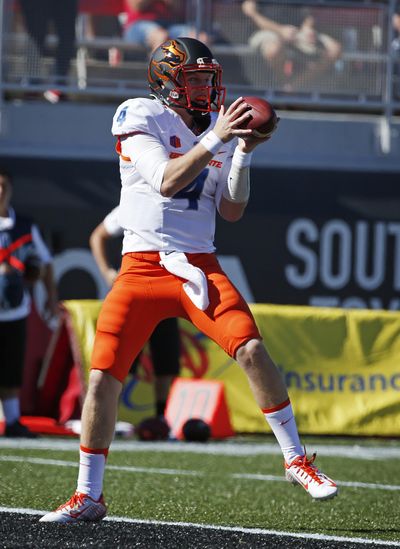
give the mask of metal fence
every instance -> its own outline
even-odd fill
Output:
[[[212,51],[224,68],[224,82],[228,89],[229,99],[241,94],[264,96],[279,106],[311,107],[341,111],[370,111],[382,113],[389,117],[400,107],[400,50],[399,31],[394,30],[393,19],[396,9],[400,9],[397,0],[345,2],[333,0],[302,2],[258,1],[256,7],[264,22],[264,28],[254,16],[254,3],[231,0],[186,0],[187,19],[197,33],[204,32],[210,39]],[[93,17],[81,9],[76,20],[75,50],[66,75],[57,74],[55,59],[58,40],[53,28],[49,27],[44,48],[40,49],[27,31],[16,0],[0,0],[1,16],[1,37],[0,52],[2,60],[1,82],[2,97],[10,98],[37,93],[56,87],[74,97],[95,96],[98,101],[147,93],[146,72],[148,53],[143,47],[128,43],[122,39],[121,14],[97,14]],[[93,31],[93,20],[97,21],[97,30]],[[264,21],[273,21],[273,28]]]

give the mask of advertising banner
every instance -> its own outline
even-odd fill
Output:
[[[251,198],[242,221],[232,224],[218,223],[216,243],[219,253],[235,253],[241,260],[256,302],[294,305],[395,310],[400,310],[400,199],[397,174],[323,171],[317,170],[268,170],[252,170]]]
[[[296,415],[299,431],[304,434],[361,435],[396,436],[400,435],[400,314],[392,312],[252,304],[251,308],[269,351],[284,376]],[[223,381],[233,429],[237,432],[270,432],[251,393],[246,376],[235,361],[188,322],[180,320],[182,342],[181,377],[212,379]],[[150,356],[145,348],[136,378],[129,375],[124,385],[119,406],[119,419],[136,424],[144,417],[154,414],[152,386],[153,376]],[[88,371],[96,321],[101,302],[96,300],[65,301],[81,349],[83,369]]]
[[[217,218],[216,246],[218,255],[233,257],[242,269],[241,278],[255,302],[291,305],[400,310],[400,190],[398,172],[332,170],[267,168],[254,167],[251,171],[251,196],[244,217],[237,223],[229,223]],[[103,299],[107,288],[95,264],[89,248],[89,237],[94,228],[119,201],[120,185],[117,162],[56,159],[7,158],[6,165],[14,176],[13,206],[22,214],[31,216],[37,221],[54,255],[54,265],[60,300]],[[110,262],[116,267],[120,264],[121,239],[113,239],[107,245]]]

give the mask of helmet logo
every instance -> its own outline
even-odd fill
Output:
[[[212,59],[205,57],[199,57],[201,58],[197,58],[196,63],[199,65],[203,65],[208,64],[206,65],[213,64],[218,65],[218,63],[216,59]]]
[[[166,72],[177,67],[185,62],[187,57],[186,53],[180,48],[175,40],[171,40],[167,42],[161,48],[164,54],[164,56],[161,60],[157,61],[152,60],[152,67],[156,75],[163,80],[167,80],[168,76],[164,74]]]
[[[167,42],[165,46],[161,46],[165,54],[165,57],[163,61],[167,64],[172,68],[185,62],[186,58],[186,53],[180,49],[175,40],[170,40],[172,41]]]

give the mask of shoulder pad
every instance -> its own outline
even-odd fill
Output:
[[[119,106],[113,118],[112,131],[112,135],[119,136],[128,135],[136,132],[145,133],[153,133],[156,129],[155,120],[166,111],[163,106],[159,101],[144,98],[137,98],[127,100]]]

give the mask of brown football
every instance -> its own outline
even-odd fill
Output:
[[[253,133],[256,137],[265,138],[274,130],[278,120],[276,113],[270,103],[264,99],[257,97],[248,96],[242,98],[249,106],[249,111],[252,117],[241,126],[241,128],[252,129]]]

